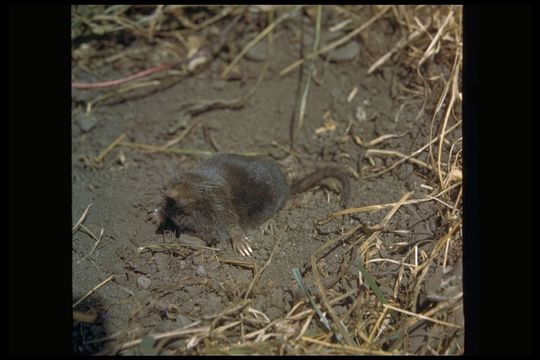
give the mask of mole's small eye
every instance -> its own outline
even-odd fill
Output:
[[[176,201],[173,199],[169,197],[166,197],[164,203],[164,205],[165,207],[170,209],[176,206]]]

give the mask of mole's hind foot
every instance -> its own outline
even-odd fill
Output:
[[[250,257],[253,253],[253,251],[251,247],[249,238],[243,234],[235,234],[235,235],[231,237],[231,239],[232,245],[234,250],[238,252],[244,256]]]

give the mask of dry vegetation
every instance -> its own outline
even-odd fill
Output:
[[[461,126],[462,11],[460,6],[325,6],[323,11],[338,12],[344,21],[337,25],[347,32],[346,36],[322,48],[316,43],[313,51],[281,71],[280,77],[302,66],[311,66],[312,59],[354,38],[369,39],[371,27],[383,18],[391,21],[402,34],[401,41],[389,45],[386,53],[380,53],[366,72],[371,74],[384,65],[400,67],[415,75],[408,84],[399,84],[409,95],[423,103],[417,116],[430,118],[430,141],[411,153],[377,149],[376,145],[386,138],[376,139],[367,144],[357,137],[353,141],[368,148],[366,157],[394,158],[393,164],[368,175],[375,177],[407,162],[430,171],[430,196],[424,199],[411,199],[412,193],[405,193],[398,202],[346,209],[332,214],[331,218],[348,216],[355,213],[381,211],[387,214],[379,225],[353,227],[311,254],[311,269],[318,293],[305,292],[305,297],[280,318],[274,320],[252,307],[248,288],[242,303],[232,303],[225,311],[207,316],[190,325],[171,332],[153,334],[126,342],[106,352],[152,354],[461,354],[464,350],[459,344],[463,336],[462,300],[460,264],[452,268],[447,265],[449,251],[461,253],[462,235],[462,158],[460,138],[448,136]],[[123,78],[97,84],[73,83],[76,88],[105,88],[105,93],[88,102],[87,110],[103,101],[143,87],[154,87],[165,81],[176,81],[204,70],[204,66],[227,42],[227,34],[220,36],[206,30],[213,24],[234,25],[234,21],[255,21],[253,14],[244,7],[222,6],[200,7],[197,12],[185,6],[122,6],[74,6],[72,13],[72,40],[74,44],[73,65],[95,71],[121,56],[111,47],[103,51],[84,44],[87,39],[97,36],[120,42],[127,37],[140,39],[140,46],[126,49],[139,55],[150,68]],[[399,209],[430,200],[443,204],[445,210],[439,213],[440,237],[426,240],[433,242],[430,253],[420,249],[418,244],[399,244],[388,252],[388,258],[376,258],[387,229]],[[329,250],[337,246],[344,246],[347,266],[358,269],[357,288],[352,293],[340,294],[332,289],[319,267]],[[310,6],[305,8],[262,6],[255,9],[269,20],[258,36],[235,56],[223,71],[223,77],[234,76],[234,66],[250,47],[267,37],[287,20],[291,11],[304,11],[312,15],[313,25],[320,33],[320,7]],[[385,299],[377,284],[383,281],[369,273],[370,266],[380,261],[399,265],[398,271],[386,275],[385,283],[392,283],[393,296]],[[96,167],[114,146],[124,146],[147,151],[172,151],[171,143],[157,146],[129,143],[120,138],[98,156],[86,161]],[[309,94],[309,85],[298,93],[299,110],[294,121],[301,127],[305,99]],[[206,110],[219,106],[237,106],[249,99],[247,95],[229,104],[208,104],[186,111]],[[413,347],[408,340],[423,330],[430,332],[423,342]],[[359,21],[359,12],[370,12],[370,21]],[[334,309],[338,305],[348,308],[344,316],[339,316]],[[264,265],[254,274],[253,283],[257,282],[265,269]],[[301,275],[295,275],[298,286],[303,288]],[[427,161],[417,159],[421,153],[428,154]],[[342,271],[332,283],[336,284],[344,276]],[[441,275],[438,281],[432,281],[433,273]],[[185,340],[181,346],[174,345],[179,338]]]

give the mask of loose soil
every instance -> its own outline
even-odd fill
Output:
[[[432,171],[408,161],[379,176],[369,176],[392,165],[398,158],[385,155],[365,156],[367,147],[355,143],[354,135],[366,142],[387,134],[397,135],[371,147],[410,154],[430,141],[431,118],[437,101],[429,101],[417,119],[423,100],[400,89],[397,83],[406,83],[415,76],[389,63],[370,75],[366,74],[373,61],[399,41],[401,34],[384,21],[374,23],[367,36],[355,39],[354,58],[340,61],[318,57],[314,64],[316,71],[307,99],[304,123],[295,135],[293,152],[289,151],[291,118],[296,102],[299,69],[279,77],[281,70],[298,59],[300,31],[295,21],[276,27],[268,71],[254,94],[241,109],[215,109],[189,118],[182,117],[183,104],[219,99],[230,100],[246,93],[254,86],[264,65],[257,53],[241,60],[237,70],[239,77],[225,82],[219,75],[231,59],[222,54],[198,74],[166,82],[150,90],[143,88],[97,103],[88,115],[86,103],[109,90],[73,91],[72,130],[72,170],[73,224],[77,222],[88,205],[92,204],[83,225],[97,237],[103,231],[100,242],[91,254],[95,241],[83,228],[73,234],[72,288],[74,302],[110,275],[115,277],[81,303],[75,310],[98,315],[93,323],[77,322],[74,328],[74,348],[76,352],[92,354],[147,335],[171,331],[219,312],[243,300],[256,272],[272,259],[250,291],[251,307],[263,313],[271,320],[284,316],[303,297],[293,277],[293,268],[299,269],[309,290],[318,298],[309,257],[320,246],[359,224],[368,226],[380,223],[389,210],[362,212],[336,218],[322,225],[316,223],[339,209],[339,188],[332,181],[292,198],[283,209],[259,229],[248,232],[255,253],[251,259],[234,252],[229,242],[212,249],[195,237],[156,234],[151,214],[160,198],[163,187],[176,173],[195,168],[203,156],[149,151],[117,145],[105,156],[101,166],[92,166],[84,160],[98,155],[123,133],[126,142],[159,146],[175,138],[195,122],[200,122],[174,147],[215,152],[254,153],[277,160],[291,180],[326,165],[337,166],[351,176],[351,208],[397,202],[407,192],[414,192],[413,198],[422,198],[437,179]],[[435,200],[401,207],[370,249],[370,258],[401,259],[401,253],[411,248],[400,244],[417,244],[420,254],[430,254],[435,242],[447,232],[439,213],[448,211],[446,205]],[[406,297],[399,290],[407,288],[410,275],[406,270],[396,296],[394,285],[400,269],[399,263],[376,261],[365,266],[376,279],[385,297],[398,303]],[[331,282],[340,271],[349,244],[342,244],[330,250],[318,264],[324,282]],[[94,78],[78,66],[73,67],[73,79],[92,80],[117,78],[133,72],[132,64],[116,62],[100,70]],[[332,290],[339,295],[357,287],[359,271],[352,266]],[[414,353],[429,331],[427,326],[419,326],[411,336],[404,348]],[[460,269],[461,244],[453,241],[447,256],[447,267]],[[458,131],[448,134],[451,144],[462,135]],[[430,163],[427,150],[416,158]],[[347,309],[337,305],[336,314],[343,316]],[[452,318],[445,321],[463,324],[463,319]],[[349,101],[348,96],[356,86],[357,94]],[[111,341],[92,342],[110,335]],[[377,303],[372,293],[365,301]],[[245,43],[254,37],[246,31]],[[433,134],[438,134],[440,125],[436,122]],[[427,277],[437,276],[435,266]],[[310,66],[304,66],[305,78]]]

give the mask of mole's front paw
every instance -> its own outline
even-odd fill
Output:
[[[260,226],[260,230],[262,234],[265,234],[273,236],[275,234],[275,230],[277,227],[276,221],[275,220],[271,218],[266,221]]]
[[[248,237],[242,234],[243,235],[236,235],[231,237],[231,239],[232,245],[234,250],[238,252],[244,256],[250,257],[252,255],[253,251],[250,245],[250,241]]]

